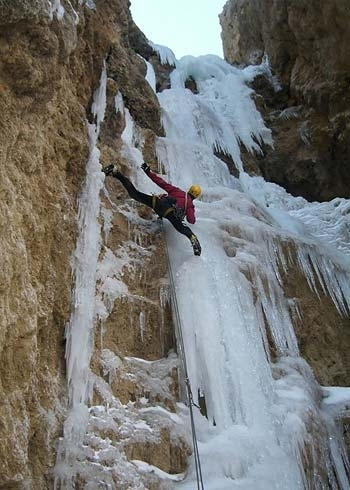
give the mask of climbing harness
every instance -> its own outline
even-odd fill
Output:
[[[157,214],[161,217],[166,218],[170,213],[174,213],[175,216],[182,221],[186,215],[187,203],[187,194],[186,196],[185,205],[185,209],[178,207],[177,204],[176,198],[170,196],[166,195],[152,195],[152,207]]]
[[[204,487],[200,460],[193,411],[193,406],[199,407],[194,403],[193,396],[188,375],[187,364],[185,355],[184,342],[182,332],[182,328],[175,288],[174,276],[173,276],[168,247],[162,221],[160,218],[160,224],[165,244],[168,268],[171,287],[171,295],[175,318],[175,325],[178,342],[180,358],[182,362],[185,381],[190,414],[191,426],[195,463],[197,483],[197,490],[204,490]]]

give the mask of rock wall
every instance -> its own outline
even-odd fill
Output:
[[[274,148],[265,148],[263,155],[251,155],[243,151],[245,169],[251,174],[263,175],[266,180],[279,184],[294,196],[302,196],[311,201],[332,200],[335,196],[350,198],[350,99],[349,94],[350,72],[350,61],[346,52],[350,37],[350,7],[347,1],[338,0],[324,1],[284,0],[228,0],[220,17],[225,58],[231,63],[241,65],[261,63],[263,56],[267,54],[274,79],[268,71],[254,82],[256,102],[273,134]],[[293,267],[284,278],[286,295],[299,301],[303,320],[294,319],[301,353],[312,367],[319,382],[326,385],[348,385],[350,369],[349,345],[350,341],[350,319],[340,317],[332,303],[323,294],[318,298],[313,294],[298,270]]]
[[[162,135],[158,100],[145,80],[146,66],[137,53],[156,63],[157,58],[148,45],[145,37],[131,20],[128,0],[105,0],[93,1],[0,0],[0,107],[2,122],[0,137],[0,213],[1,235],[0,302],[1,308],[0,331],[0,394],[1,406],[0,429],[0,489],[52,489],[57,446],[67,408],[64,331],[71,311],[71,257],[76,245],[77,225],[77,199],[83,186],[89,149],[87,122],[93,122],[91,103],[105,62],[107,71],[107,108],[99,139],[100,161],[106,164],[118,159],[124,171],[128,173],[128,160],[122,156],[122,132],[125,127],[124,116],[115,110],[115,96],[120,92],[142,135],[144,157],[156,168],[154,141],[156,135]],[[113,206],[112,231],[104,236],[104,245],[114,252],[124,243],[132,243],[128,250],[129,262],[124,272],[129,295],[116,301],[106,322],[96,330],[95,351],[91,364],[94,375],[99,378],[101,390],[94,393],[95,403],[105,403],[109,392],[136,411],[141,398],[173,410],[179,398],[174,334],[169,302],[163,300],[169,294],[162,236],[154,230],[150,214],[136,204],[135,222],[126,219],[123,209],[127,197],[125,191],[112,179],[105,183]],[[127,459],[141,459],[167,472],[179,473],[185,470],[189,449],[186,433],[174,436],[171,426],[154,423],[153,439],[143,444],[126,434],[117,436]],[[279,73],[286,87],[278,96],[262,79],[260,90],[269,96],[259,100],[267,115],[274,121],[276,97],[280,106],[295,103],[289,83],[294,65],[291,61]],[[303,96],[308,105],[301,113],[329,123],[330,106],[320,116],[310,86]],[[348,371],[343,366],[325,371],[319,361],[318,378],[330,383],[341,382]],[[143,479],[149,490],[164,489],[156,476],[151,473]],[[255,160],[249,163],[254,171],[268,173],[267,161],[273,160],[271,152],[266,154],[265,167]],[[157,68],[159,88],[167,87],[168,82],[163,66]],[[295,122],[285,118],[285,134],[296,132]],[[107,210],[112,205],[105,196],[102,203]],[[311,151],[305,144],[299,151],[308,155]],[[144,330],[140,328],[140,314],[144,315]],[[259,34],[259,50],[266,51]],[[120,362],[117,373],[108,369]],[[100,430],[101,439],[111,436]],[[293,280],[288,294],[294,295]],[[310,322],[307,332],[311,332],[315,323]],[[332,311],[332,322],[336,322],[337,315]],[[332,366],[334,356],[330,356],[328,366]],[[116,478],[114,487],[121,488]],[[309,357],[318,355],[313,349]],[[312,312],[316,308],[311,299]],[[345,353],[341,360],[346,365]]]
[[[268,180],[283,185],[292,195],[301,195],[307,199],[315,201],[329,200],[335,197],[349,197],[350,181],[349,173],[350,149],[349,89],[350,77],[350,62],[346,51],[350,38],[350,7],[346,0],[317,1],[291,0],[228,0],[220,17],[225,58],[231,63],[243,64],[260,63],[263,55],[267,54],[272,71],[280,83],[280,89],[274,90],[270,84],[262,81],[254,86],[263,97],[260,103],[269,127],[273,128],[274,149],[267,148],[264,155],[248,165],[256,173],[260,173]]]
[[[121,136],[125,123],[124,118],[116,114],[114,99],[119,90],[123,95],[125,104],[137,123],[147,133],[149,158],[152,162],[154,134],[162,134],[159,106],[155,95],[144,78],[146,67],[133,48],[137,45],[147,46],[146,40],[131,19],[128,0],[100,0],[94,9],[94,2],[68,1],[57,2],[17,0],[12,2],[0,0],[0,107],[2,122],[0,136],[0,212],[1,234],[0,302],[1,306],[0,341],[1,364],[0,371],[1,418],[0,423],[0,488],[33,489],[53,488],[51,469],[55,465],[57,439],[61,432],[66,406],[65,349],[64,334],[70,311],[72,282],[71,273],[71,257],[75,247],[77,228],[77,198],[82,188],[89,149],[87,122],[92,121],[91,104],[105,61],[108,73],[106,118],[100,136],[101,161],[107,163],[120,158]],[[166,332],[160,340],[160,290],[164,280],[165,260],[159,252],[159,236],[149,254],[154,263],[139,283],[139,274],[134,280],[139,290],[142,283],[149,297],[149,322],[157,332],[147,331],[147,342],[141,345],[138,330],[130,330],[130,304],[123,304],[114,320],[125,325],[125,329],[111,329],[113,333],[106,338],[106,346],[122,355],[131,354],[150,359],[165,356],[175,346],[169,312],[162,313],[162,327]],[[129,239],[131,229],[120,215],[114,224],[119,242]],[[139,389],[128,385],[119,383],[116,395],[131,399]],[[164,452],[168,454],[169,438],[164,436],[162,440]],[[152,271],[152,289],[147,291],[150,271]],[[176,372],[173,372],[174,382],[173,394],[176,400]],[[138,318],[137,304],[134,308],[134,317]]]

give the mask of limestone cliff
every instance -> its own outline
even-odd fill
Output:
[[[83,187],[89,150],[88,122],[93,123],[92,103],[104,65],[107,73],[106,111],[98,142],[101,162],[106,164],[118,160],[126,174],[130,164],[123,150],[122,134],[126,124],[124,114],[116,109],[116,97],[121,94],[125,105],[137,125],[138,142],[145,158],[156,169],[154,138],[162,133],[158,99],[145,79],[146,65],[139,55],[154,62],[159,90],[167,86],[166,68],[157,66],[157,57],[130,16],[128,0],[65,0],[50,2],[46,0],[0,0],[0,106],[2,122],[0,137],[0,201],[1,243],[0,298],[1,304],[0,343],[1,362],[0,373],[0,489],[52,489],[54,484],[53,470],[67,409],[67,391],[65,355],[65,329],[71,313],[72,270],[71,265],[77,237],[77,199]],[[107,406],[111,395],[120,400],[121,409],[129,414],[131,424],[106,429],[96,413],[91,414],[97,424],[93,429],[103,442],[114,440],[122,450],[122,463],[129,466],[130,480],[122,471],[111,478],[112,488],[133,488],[166,489],[156,474],[138,474],[128,461],[138,459],[171,473],[181,473],[186,469],[189,446],[188,435],[172,427],[168,420],[154,419],[148,415],[152,433],[146,441],[131,430],[145,402],[173,411],[179,398],[178,363],[169,299],[169,289],[163,239],[144,207],[135,206],[131,220],[125,191],[112,180],[106,183],[108,194],[102,197],[105,223],[101,256],[121,249],[127,259],[121,273],[128,292],[111,305],[108,318],[96,328],[91,368],[96,381],[92,396],[95,405]],[[296,70],[296,43],[290,32],[284,41],[291,53],[288,63],[269,53],[271,63],[285,88],[276,95],[262,79],[261,86],[271,99],[264,99],[266,114],[275,130],[276,152],[280,134],[292,135],[302,162],[321,154],[313,139],[310,144],[298,141],[296,120],[277,118],[274,103],[278,100],[278,115],[289,106],[304,103],[300,113],[307,124],[323,121],[314,135],[327,146],[324,135],[333,143],[333,155],[347,154],[346,132],[347,114],[336,110],[336,104],[328,100],[324,106],[313,83],[307,85],[307,67],[299,61]],[[349,336],[343,335],[349,320],[340,318],[334,306],[326,299],[322,308],[300,273],[293,270],[285,280],[290,298],[301,296],[306,310],[311,312],[303,325],[295,321],[319,382],[341,384],[348,375]],[[267,160],[281,171],[281,158],[266,150],[266,157],[260,161],[249,161],[251,167],[269,177]],[[328,336],[317,349],[306,340],[321,330],[325,315],[329,325]],[[252,50],[247,48],[241,58],[228,47],[229,27],[223,31],[228,60],[243,62]],[[261,16],[254,25],[257,48],[268,52],[260,33]],[[333,195],[343,195],[340,184],[327,180]],[[85,480],[81,472],[75,488],[84,488]],[[97,448],[97,437],[90,440],[89,452]],[[344,350],[336,357],[335,352],[340,341]],[[106,468],[111,468],[116,461],[106,459]],[[224,15],[225,20],[231,16],[228,3]],[[282,125],[274,126],[275,118],[283,121]],[[330,354],[327,350],[330,344],[335,347]],[[295,291],[295,280],[301,287]],[[141,484],[133,487],[131,480]]]
[[[315,1],[283,0],[270,1],[248,0],[228,0],[220,17],[225,58],[231,63],[246,64],[260,62],[265,53],[268,57],[270,65],[280,85],[278,90],[262,81],[254,87],[264,96],[261,104],[268,126],[273,128],[274,150],[267,148],[265,154],[249,164],[267,179],[281,185],[294,195],[301,195],[309,200],[329,200],[335,197],[349,197],[350,181],[349,113],[350,103],[349,93],[350,65],[347,52],[350,36],[350,8],[347,0]]]
[[[123,95],[125,104],[137,123],[145,132],[150,162],[153,157],[152,135],[161,133],[159,106],[155,95],[145,79],[146,66],[132,47],[137,44],[146,45],[145,39],[131,19],[128,0],[100,0],[97,7],[94,2],[68,1],[57,2],[17,0],[13,2],[0,0],[0,108],[2,121],[0,139],[0,170],[1,270],[0,274],[1,304],[0,345],[1,358],[0,379],[1,416],[0,427],[0,488],[53,488],[52,470],[56,456],[55,449],[64,417],[66,392],[64,331],[69,319],[72,283],[71,272],[71,259],[76,239],[77,198],[82,188],[89,149],[87,122],[92,121],[91,104],[105,61],[108,73],[106,117],[100,135],[101,162],[107,163],[120,158],[121,137],[125,122],[115,109],[115,96],[120,91]],[[138,304],[119,307],[118,320],[126,326],[105,339],[105,349],[118,346],[119,355],[131,354],[148,359],[158,359],[174,348],[172,326],[168,312],[160,312],[160,294],[165,268],[164,256],[158,253],[160,240],[158,236],[149,252],[150,267],[140,275],[129,275],[130,289],[136,288],[149,298],[147,307],[156,333],[149,331],[143,344],[131,319],[139,317]],[[145,382],[137,388],[128,380],[118,384],[116,394],[125,400],[135,397],[135,390],[147,390]],[[124,218],[117,216],[117,243],[128,239],[130,230]],[[178,463],[170,463],[179,472],[184,462],[177,456]],[[163,428],[163,446],[171,445]],[[176,378],[171,381],[171,371],[168,383],[174,383],[173,392],[176,397]],[[162,343],[158,341],[160,328],[164,329]],[[147,459],[152,460],[152,450],[148,449]],[[100,360],[95,371],[100,373]]]
[[[242,65],[261,63],[263,56],[267,55],[274,79],[270,74],[255,81],[256,101],[268,126],[272,129],[274,148],[265,147],[263,155],[244,154],[245,169],[250,173],[264,176],[266,180],[277,183],[294,195],[317,201],[329,200],[335,197],[350,197],[350,123],[349,114],[350,104],[349,91],[350,67],[347,49],[350,38],[350,8],[347,1],[337,0],[328,1],[278,0],[228,0],[220,17],[225,58],[231,63]],[[348,385],[350,368],[349,347],[350,337],[349,318],[341,318],[325,296],[321,301],[312,296],[298,271],[292,270],[286,278],[286,289],[292,297],[300,297],[303,305],[303,320],[295,322],[301,352],[313,368],[319,382],[326,384]]]

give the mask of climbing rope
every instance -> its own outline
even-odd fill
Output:
[[[193,410],[193,406],[197,406],[194,402],[188,374],[182,331],[182,326],[176,294],[174,278],[171,265],[168,246],[161,218],[160,220],[161,228],[166,249],[167,263],[169,273],[171,288],[171,294],[175,317],[175,325],[179,347],[180,347],[180,357],[182,361],[189,407],[193,445],[195,464],[197,483],[197,490],[204,490],[200,459],[196,434]]]

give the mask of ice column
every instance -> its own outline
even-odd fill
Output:
[[[74,288],[72,296],[72,314],[66,330],[66,357],[67,369],[69,413],[64,425],[64,435],[60,442],[55,472],[56,476],[55,487],[68,489],[73,488],[73,480],[75,473],[74,465],[82,444],[88,420],[88,410],[87,403],[89,395],[90,361],[93,349],[95,310],[96,271],[100,248],[100,240],[101,226],[98,219],[100,211],[100,191],[103,185],[104,178],[99,161],[99,152],[97,145],[100,125],[103,120],[106,103],[106,70],[104,66],[99,89],[95,92],[92,110],[97,123],[88,125],[88,129],[90,141],[90,154],[87,162],[85,184],[79,199],[78,224],[79,234],[72,264],[74,283]]]

